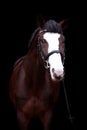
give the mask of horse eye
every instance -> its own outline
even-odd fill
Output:
[[[65,42],[66,41],[62,41],[63,46]]]
[[[46,43],[46,40],[44,39],[42,39],[42,43]]]

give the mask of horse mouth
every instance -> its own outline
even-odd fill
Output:
[[[64,74],[57,76],[57,74],[53,74],[52,79],[55,81],[62,81],[64,78]]]
[[[60,77],[55,77],[55,80],[60,81],[62,81],[64,77],[58,76]]]

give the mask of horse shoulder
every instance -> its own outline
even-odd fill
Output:
[[[25,56],[23,56],[17,60],[14,64],[14,68],[15,68],[21,64],[22,64],[25,58]]]
[[[13,98],[12,101],[14,99],[15,95],[15,92],[17,96],[19,92],[19,94],[24,92],[21,90],[25,90],[23,88],[24,85],[25,73],[24,69],[23,64],[25,57],[26,56],[24,56],[20,58],[15,62],[12,74],[11,75],[10,82],[9,80],[10,93],[10,97],[12,97]]]

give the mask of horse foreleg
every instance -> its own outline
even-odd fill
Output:
[[[18,111],[17,114],[18,123],[20,130],[27,130],[28,128],[28,126],[29,120],[22,111]]]
[[[41,118],[42,123],[44,128],[44,130],[50,130],[50,127],[52,115],[52,110],[51,112],[50,110],[46,112]]]

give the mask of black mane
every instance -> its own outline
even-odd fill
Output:
[[[38,26],[37,30],[36,28],[34,32],[33,32],[28,44],[28,48],[30,49],[32,41],[34,38],[36,34],[40,29]]]

